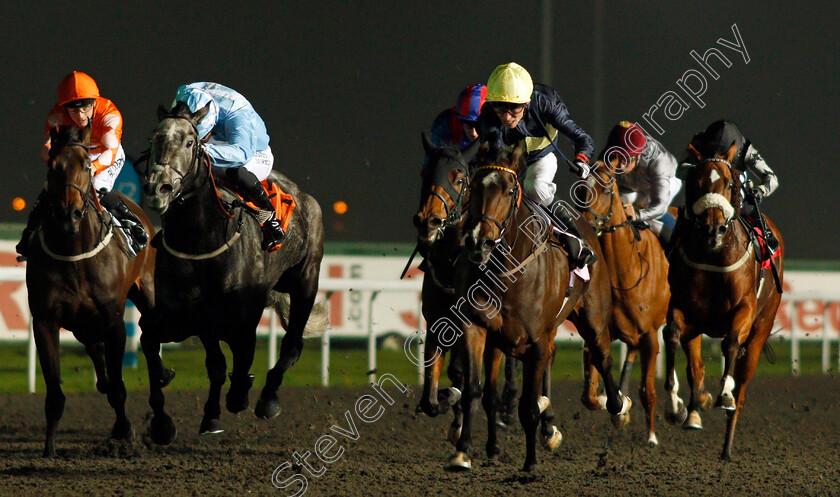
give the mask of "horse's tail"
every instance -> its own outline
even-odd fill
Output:
[[[308,338],[320,336],[326,330],[329,325],[329,311],[326,302],[322,300],[315,303],[311,311],[303,332],[303,338]],[[274,310],[278,314],[281,324],[284,329],[288,330],[288,322],[290,311],[290,294],[284,293],[272,292],[272,297]]]

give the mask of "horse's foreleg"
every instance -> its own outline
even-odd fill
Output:
[[[254,375],[250,373],[254,358],[256,343],[256,328],[258,321],[246,325],[234,332],[229,344],[232,354],[233,367],[230,376],[230,386],[226,398],[226,407],[229,412],[236,413],[244,411],[249,405],[249,393],[254,381]]]
[[[441,413],[446,411],[449,407],[448,402],[441,406],[438,400],[438,392],[439,380],[444,368],[445,352],[436,339],[427,333],[424,348],[424,378],[422,395],[418,405],[418,411],[424,413],[430,417],[434,417]]]
[[[447,374],[453,387],[448,390],[450,393],[445,400],[447,404],[451,404],[453,412],[453,420],[449,428],[448,437],[449,441],[455,446],[460,438],[462,429],[463,417],[462,405],[460,401],[462,393],[465,387],[465,377],[462,365],[462,354],[458,352],[458,348],[464,345],[456,343],[455,348],[450,355],[450,361],[447,370]],[[439,392],[438,401],[440,405],[443,401]]]
[[[43,453],[43,457],[56,457],[55,442],[58,423],[63,414],[65,403],[65,397],[61,388],[59,353],[59,328],[57,324],[44,322],[36,319],[33,326],[34,334],[39,360],[46,385],[45,412],[47,423],[45,447]]]
[[[99,393],[107,393],[108,389],[108,374],[106,370],[105,355],[105,347],[104,342],[92,342],[84,345],[86,352],[91,359],[92,360],[96,376],[96,388]]]
[[[641,366],[642,372],[642,378],[640,383],[639,394],[643,405],[645,409],[646,418],[649,432],[648,439],[648,444],[652,446],[658,445],[658,441],[654,429],[654,421],[657,398],[655,382],[656,378],[656,358],[659,351],[659,343],[656,329],[642,335],[639,341],[642,362]]]
[[[513,423],[516,410],[519,391],[518,386],[518,377],[522,369],[522,362],[514,357],[506,356],[504,371],[505,379],[497,423],[502,427],[506,427]]]
[[[629,348],[623,364],[619,383],[619,387],[622,392],[629,392],[630,375],[631,375],[637,351],[637,347],[630,346]]]
[[[461,403],[463,414],[463,421],[461,435],[456,445],[456,453],[444,468],[449,471],[459,471],[470,470],[472,466],[470,453],[472,448],[471,427],[475,409],[473,404],[480,399],[482,394],[480,382],[480,377],[486,338],[486,330],[473,326],[466,328],[462,338],[464,348],[460,350],[462,371],[464,376],[464,388],[462,392]]]
[[[720,391],[713,406],[729,411],[735,410],[736,406],[735,396],[733,392],[735,385],[735,380],[733,373],[741,344],[747,340],[748,334],[755,320],[755,309],[753,305],[746,304],[742,306],[734,313],[731,332],[721,341],[721,349],[724,359],[724,370],[721,380]]]
[[[503,355],[500,350],[494,347],[486,346],[484,352],[485,385],[482,400],[482,404],[486,414],[488,425],[488,436],[486,448],[488,460],[495,463],[500,452],[500,445],[497,437],[496,412],[499,404],[498,391],[497,387],[499,367]]]
[[[313,279],[302,282],[298,285],[296,290],[290,292],[290,311],[287,331],[281,342],[280,356],[276,364],[267,372],[265,385],[261,393],[255,408],[255,415],[260,418],[267,419],[277,416],[280,412],[280,404],[277,391],[282,383],[285,372],[295,364],[301,355],[303,344],[303,335],[306,324],[314,305],[317,292],[317,271]]]
[[[703,388],[703,384],[705,372],[705,366],[702,360],[701,349],[701,336],[697,335],[693,337],[689,337],[685,335],[681,337],[681,343],[687,358],[686,377],[690,387],[690,398],[688,406],[688,417],[683,425],[685,429],[702,430],[702,421],[699,412],[700,408],[704,408],[705,400],[708,395]]]
[[[111,433],[111,438],[122,440],[130,440],[133,436],[131,424],[126,414],[125,407],[127,395],[125,386],[122,376],[122,369],[126,338],[125,326],[121,319],[106,333],[104,350],[108,381],[107,388],[107,400],[115,412],[116,420]]]
[[[521,425],[526,436],[526,455],[523,470],[529,472],[537,469],[536,444],[538,421],[542,408],[547,407],[544,400],[542,403],[538,400],[540,396],[544,372],[549,361],[549,351],[547,346],[539,347],[536,343],[529,352],[527,358],[523,359],[524,364],[522,394],[518,410]]]
[[[606,407],[608,412],[613,415],[621,415],[627,412],[631,404],[630,400],[619,388],[612,374],[611,370],[613,362],[610,352],[610,337],[605,333],[586,345],[591,353],[592,362],[600,374],[603,379],[607,398]]]
[[[606,396],[599,397],[597,392],[598,388],[599,376],[598,372],[593,363],[592,355],[587,345],[584,343],[582,350],[583,376],[583,390],[581,398],[582,403],[588,410],[597,410],[606,408]]]
[[[205,365],[207,370],[210,383],[210,387],[207,400],[204,407],[204,415],[200,425],[199,434],[203,435],[219,433],[225,431],[220,421],[221,410],[220,405],[220,399],[221,391],[226,379],[226,359],[221,349],[219,341],[216,339],[200,336],[201,341],[205,350]]]
[[[164,375],[164,370],[160,354],[160,342],[155,332],[151,332],[148,328],[144,328],[140,338],[142,349],[147,363],[149,378],[149,403],[154,413],[149,430],[151,438],[155,443],[163,445],[171,443],[177,435],[177,430],[171,417],[164,410],[165,399],[162,389],[168,382]],[[144,321],[141,317],[141,326]]]

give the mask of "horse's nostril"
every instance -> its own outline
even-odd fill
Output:
[[[167,195],[171,193],[173,191],[173,187],[171,184],[165,183],[161,185],[160,185],[158,189],[159,194]]]
[[[77,221],[81,220],[83,214],[82,210],[78,209],[74,209],[71,211],[71,215],[74,220]]]
[[[717,232],[719,235],[723,235],[724,234],[726,230],[726,226],[725,226],[722,225],[717,228]]]
[[[439,227],[443,224],[443,220],[439,218],[435,217],[431,217],[433,218],[428,219],[427,223],[430,229],[435,229]]]
[[[493,249],[495,247],[496,243],[496,242],[490,239],[483,239],[481,243],[481,249],[485,251],[489,251]]]

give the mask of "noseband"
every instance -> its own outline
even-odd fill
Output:
[[[438,192],[430,188],[429,195],[436,197],[440,200],[446,213],[446,217],[437,229],[441,235],[448,224],[456,223],[462,218],[465,211],[464,206],[464,201],[468,188],[468,184],[464,184],[459,192],[454,189],[449,179],[449,175],[453,169],[464,173],[468,182],[470,175],[470,170],[467,164],[460,156],[456,156],[447,158],[458,163],[457,167],[449,169],[436,164],[433,174],[432,187],[436,186],[442,188],[454,202],[450,208],[446,199]]]
[[[684,217],[692,222],[698,228],[701,224],[698,217],[701,213],[710,208],[718,208],[723,212],[726,219],[724,225],[727,230],[734,219],[734,206],[731,205],[731,199],[727,199],[722,195],[715,193],[706,193],[696,200],[690,207],[687,205],[683,212]],[[731,163],[725,159],[721,158],[709,158],[702,161],[699,165],[714,162],[724,163],[729,169],[732,178],[734,178],[733,168]],[[728,186],[730,190],[735,188],[734,179],[729,182]]]
[[[184,179],[193,173],[197,163],[200,162],[200,157],[203,150],[198,132],[197,125],[190,119],[186,117],[177,115],[169,115],[161,119],[178,119],[183,120],[189,123],[195,134],[195,143],[188,170],[184,173],[174,168],[168,163],[163,163],[155,161],[152,164],[152,169],[156,166],[163,168],[165,170],[170,170],[177,174],[176,180],[178,185],[182,184]],[[189,196],[181,196],[180,193],[178,199],[182,201]],[[152,171],[147,171],[147,180],[148,174]]]
[[[78,185],[74,183],[65,182],[64,187],[65,189],[72,188],[78,191],[84,203],[82,211],[82,216],[86,213],[89,205],[93,203],[89,195],[92,187],[94,173],[92,168],[89,164],[88,168],[89,176],[88,188],[84,190]],[[70,142],[62,145],[62,148],[74,146],[83,148],[87,153],[92,147],[79,142]]]
[[[488,165],[477,168],[477,171],[488,169],[499,170],[513,175],[514,179],[514,193],[511,197],[511,206],[509,210],[508,215],[503,222],[490,215],[483,212],[479,218],[479,223],[486,222],[496,226],[499,231],[498,237],[493,242],[497,244],[500,243],[511,221],[515,216],[522,194],[518,179],[518,173],[513,169],[497,165]]]

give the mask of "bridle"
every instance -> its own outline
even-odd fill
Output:
[[[166,119],[178,119],[183,120],[189,123],[193,130],[195,135],[195,143],[189,167],[186,172],[182,172],[174,168],[168,163],[162,163],[155,160],[146,172],[146,179],[148,180],[150,174],[155,167],[161,167],[164,171],[168,170],[173,172],[177,175],[174,181],[173,187],[176,187],[183,183],[183,180],[192,175],[198,164],[203,153],[203,146],[200,142],[200,138],[196,124],[190,119],[186,117],[178,115],[168,115],[162,118],[161,122]],[[192,194],[183,195],[180,191],[177,197],[177,202],[182,202],[191,196]]]
[[[82,217],[87,213],[88,206],[93,205],[90,194],[93,184],[93,179],[94,173],[92,167],[88,165],[89,180],[87,189],[83,190],[80,186],[74,183],[65,182],[63,189],[72,188],[78,191],[83,200]],[[91,147],[80,142],[70,142],[60,146],[63,148],[74,146],[80,147],[84,149],[86,153],[93,147]]]
[[[445,158],[457,163],[457,167],[453,168],[441,167],[440,163],[434,166],[433,176],[429,190],[429,195],[438,198],[443,205],[446,216],[442,221],[441,225],[436,228],[437,233],[441,236],[448,225],[457,224],[462,218],[466,211],[465,200],[469,188],[468,183],[470,176],[470,169],[468,165],[460,155],[454,156],[446,156]],[[453,169],[463,172],[466,177],[466,179],[460,191],[456,191],[453,187],[449,179],[449,175]],[[431,187],[439,187],[445,191],[453,202],[451,208],[445,197]]]
[[[701,199],[709,195],[722,197],[720,194],[708,193],[695,200],[695,203],[690,207],[686,201],[686,206],[683,210],[683,215],[687,220],[691,221],[694,226],[700,228],[702,225],[698,216],[704,211],[694,212],[694,205]],[[726,186],[730,192],[736,187],[734,180],[735,176],[732,163],[722,158],[708,158],[700,162],[698,166],[709,163],[724,163],[729,169],[731,178],[729,182]],[[738,217],[734,215],[727,215],[724,226],[727,231],[733,220]],[[730,199],[722,198],[731,204],[731,192],[730,194]]]
[[[478,223],[486,222],[496,227],[499,231],[498,237],[494,241],[495,245],[501,242],[508,227],[511,221],[515,216],[521,200],[522,192],[518,179],[518,173],[513,169],[507,167],[496,165],[485,165],[477,168],[476,172],[483,170],[498,170],[513,175],[514,179],[514,191],[511,196],[511,205],[507,217],[501,222],[493,216],[482,212],[481,216],[478,219]]]

